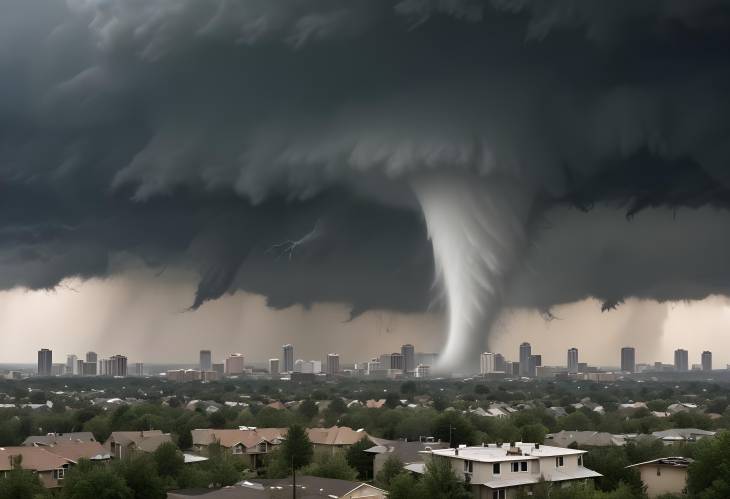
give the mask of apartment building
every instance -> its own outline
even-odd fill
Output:
[[[475,499],[513,499],[520,489],[532,487],[542,478],[550,482],[568,483],[574,481],[582,481],[602,476],[600,474],[583,466],[583,456],[587,451],[565,448],[555,447],[538,444],[515,442],[516,443],[492,444],[482,446],[427,450],[424,454],[429,458],[449,459],[456,474],[470,484]]]

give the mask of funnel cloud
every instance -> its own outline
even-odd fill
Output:
[[[174,267],[197,275],[193,308],[239,290],[264,295],[270,308],[331,302],[347,304],[353,318],[370,310],[422,311],[432,307],[447,311],[449,331],[442,368],[447,371],[474,361],[470,352],[486,347],[493,320],[503,307],[535,308],[547,316],[553,306],[593,296],[608,311],[631,298],[662,301],[730,294],[727,254],[730,249],[730,110],[727,47],[730,43],[730,4],[721,0],[678,1],[468,0],[301,0],[65,0],[7,0],[0,16],[0,233],[0,288],[51,289],[68,277],[86,279],[126,273],[125,261],[142,262],[158,273]]]

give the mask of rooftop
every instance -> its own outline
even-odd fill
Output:
[[[502,444],[501,447],[496,444],[489,444],[484,446],[480,446],[442,449],[437,449],[429,451],[436,455],[481,462],[499,462],[519,460],[526,460],[537,459],[543,457],[550,457],[583,454],[587,451],[529,443],[516,442],[513,448],[518,452],[514,453],[508,453],[511,447],[509,443]]]

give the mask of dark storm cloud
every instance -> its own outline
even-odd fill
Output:
[[[0,10],[0,287],[52,287],[66,276],[106,276],[112,254],[131,253],[155,266],[194,265],[202,275],[194,306],[238,288],[265,294],[273,306],[328,300],[352,303],[355,313],[378,306],[422,311],[432,298],[432,256],[418,203],[408,186],[426,172],[466,175],[476,184],[504,176],[530,193],[532,214],[526,260],[511,280],[510,301],[541,307],[593,294],[610,303],[631,295],[669,299],[726,291],[723,271],[713,275],[714,257],[701,259],[690,242],[674,245],[663,258],[650,258],[656,233],[692,234],[699,245],[709,233],[717,249],[727,249],[726,211],[708,213],[708,207],[725,209],[730,199],[729,71],[727,56],[730,10],[726,1],[631,1],[425,0],[379,1],[70,0],[66,2],[6,0]],[[562,209],[566,204],[584,210],[603,203],[635,218],[618,224],[602,211],[579,214]],[[702,207],[689,218],[652,210],[647,224],[642,209]],[[283,257],[276,244],[300,239],[317,227],[316,235]],[[583,245],[586,227],[614,236],[603,244]],[[643,272],[631,270],[640,260]]]

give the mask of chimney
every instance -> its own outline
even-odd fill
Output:
[[[540,444],[538,443],[535,444],[535,449],[539,449],[540,448]]]

